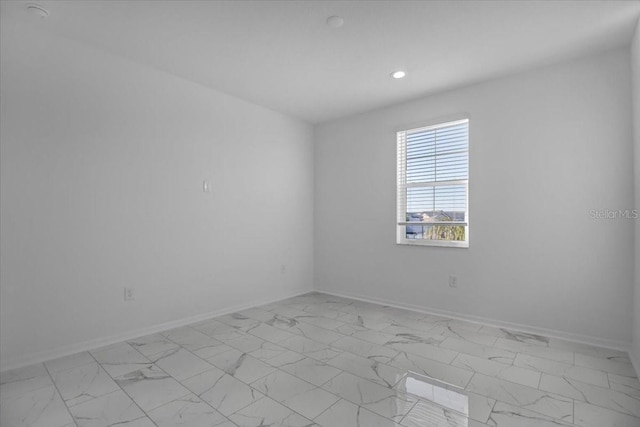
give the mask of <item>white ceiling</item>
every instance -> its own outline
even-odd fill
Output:
[[[316,123],[404,101],[447,89],[497,77],[514,72],[627,44],[631,38],[640,12],[640,1],[267,1],[115,1],[34,1],[50,11],[48,20],[38,21],[26,13],[26,1],[3,2],[2,11],[6,19],[30,21],[48,31],[77,40],[261,105]],[[342,28],[331,28],[324,23],[330,15],[340,15],[346,22]],[[404,80],[392,80],[388,73],[398,69],[406,70],[408,74]]]

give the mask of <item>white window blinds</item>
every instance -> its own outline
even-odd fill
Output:
[[[468,119],[397,132],[398,177],[397,208],[397,243],[467,247],[469,230],[468,199],[468,156],[469,150]]]

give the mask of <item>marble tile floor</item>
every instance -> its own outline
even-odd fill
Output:
[[[640,427],[640,384],[626,353],[612,350],[322,294],[313,293],[39,364],[2,373],[0,380],[0,427],[147,427],[154,426],[229,427],[304,426],[327,427],[450,427],[521,426]]]

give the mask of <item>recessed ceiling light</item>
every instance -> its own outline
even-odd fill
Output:
[[[344,24],[344,20],[342,17],[338,16],[329,16],[326,21],[327,25],[333,28],[338,28],[343,26]]]
[[[406,72],[401,70],[399,70],[391,73],[390,76],[395,79],[401,79],[405,77],[406,76]]]
[[[35,4],[27,4],[27,10],[32,16],[37,17],[41,19],[45,19],[48,17],[49,13],[46,9],[39,5]]]

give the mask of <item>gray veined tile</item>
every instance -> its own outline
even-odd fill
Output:
[[[535,334],[505,329],[507,328],[500,328],[499,330],[501,333],[500,337],[510,340],[528,344],[549,347],[549,338],[547,337]]]
[[[260,324],[260,325],[249,330],[247,332],[258,337],[270,342],[278,344],[279,343],[296,335],[288,332],[263,323]]]
[[[244,315],[239,313],[234,313],[222,316],[215,318],[215,319],[241,331],[246,331],[258,325],[260,321]]]
[[[579,401],[575,401],[574,410],[575,425],[583,427],[636,427],[640,426],[640,418],[607,409]]]
[[[207,359],[210,363],[236,378],[248,384],[274,371],[275,368],[243,352],[234,349],[229,351]]]
[[[301,336],[294,336],[279,343],[281,346],[290,350],[321,361],[328,361],[342,352],[343,351],[325,344],[320,343]]]
[[[398,316],[391,316],[392,325],[382,330],[388,330],[394,327],[402,328],[406,328],[411,330],[418,331],[432,335],[437,335],[436,333],[430,334],[433,329],[438,327],[434,322],[428,321],[423,320],[423,317],[415,317],[413,318],[405,316],[400,317]]]
[[[353,323],[349,321],[351,320],[357,321],[357,316],[351,314],[329,309],[330,308],[316,306],[318,305],[310,304],[301,309],[307,313],[317,315],[328,318],[333,319],[339,320],[346,323]]]
[[[401,424],[408,427],[425,427],[430,426],[437,427],[441,426],[454,427],[468,427],[468,417],[454,411],[432,403],[420,400],[416,404],[402,420]]]
[[[560,349],[529,344],[519,342],[502,338],[498,338],[494,345],[494,347],[506,350],[515,353],[523,353],[556,361],[570,364],[574,364],[574,353],[570,351]]]
[[[640,398],[640,381],[636,378],[632,378],[618,375],[614,374],[607,374],[609,379],[610,388],[617,391],[632,395],[639,396]]]
[[[293,302],[291,303],[284,304],[288,307],[301,311],[305,311],[305,309],[311,305],[315,304],[311,302]],[[276,306],[272,307],[275,308],[275,307]]]
[[[261,427],[268,426],[291,427],[306,427],[317,426],[312,421],[297,414],[288,408],[268,397],[264,397],[230,416],[231,420],[240,427]]]
[[[0,385],[5,384],[12,382],[21,381],[38,377],[48,377],[49,375],[43,363],[39,363],[19,368],[1,372],[0,375]]]
[[[578,366],[571,365],[521,353],[517,355],[513,365],[536,370],[536,371],[562,377],[573,378],[591,384],[609,388],[609,381],[605,372]]]
[[[180,426],[185,427],[218,427],[226,424],[231,425],[226,417],[225,417],[206,403],[194,395],[188,395],[149,411],[148,414],[158,427],[176,427]]]
[[[444,363],[451,363],[458,353],[457,351],[452,350],[421,342],[418,342],[402,338],[396,338],[386,343],[385,345],[398,351],[399,352],[409,353],[427,358]]]
[[[319,294],[311,294],[268,305],[269,311],[256,308],[133,340],[138,350],[125,342],[47,362],[0,374],[0,425],[74,427],[66,406],[78,414],[78,427],[88,426],[151,427],[155,425],[182,425],[215,427],[256,426],[265,423],[296,426],[318,425],[326,427],[383,426],[435,425],[460,421],[403,389],[399,385],[408,370],[469,389],[460,392],[468,396],[468,427],[507,426],[559,426],[573,421],[581,427],[640,426],[637,410],[640,399],[640,384],[624,352],[553,339],[547,343],[533,336],[510,335],[499,329],[456,320]],[[155,423],[110,379],[114,378],[154,417]],[[212,358],[238,379],[209,363]],[[258,379],[251,365],[265,367]],[[362,403],[363,407],[338,397],[335,393]],[[269,398],[246,383],[250,383],[268,393]],[[397,396],[414,398],[415,406]],[[333,384],[334,394],[322,386]],[[224,416],[236,417],[237,425]],[[405,346],[405,352],[391,346]]]
[[[306,417],[312,419],[316,417],[337,401],[338,397],[320,388],[316,388],[303,393],[294,395],[288,398],[284,399],[281,403]]]
[[[330,344],[344,337],[344,335],[309,323],[304,322],[300,322],[295,326],[288,329],[288,331],[308,338],[321,343]]]
[[[144,419],[145,415],[135,403],[120,389],[104,396],[71,407],[70,410],[74,417],[79,427],[88,427],[127,426],[129,422],[140,419]]]
[[[440,347],[466,354],[508,364],[512,364],[516,354],[510,351],[492,347],[477,344],[464,340],[456,339],[458,338],[449,337],[439,345]]]
[[[374,330],[370,329],[350,323],[344,323],[343,321],[343,325],[335,329],[334,331],[344,335],[350,336],[356,332],[370,331]]]
[[[273,366],[276,366],[270,362],[272,359],[277,358],[283,354],[291,351],[291,350],[276,344],[266,341],[264,341],[259,348],[249,353],[252,356],[260,360]]]
[[[314,421],[323,427],[351,426],[372,427],[401,427],[399,424],[341,398],[340,400],[320,415]]]
[[[36,390],[54,385],[49,375],[44,369],[45,375],[42,374],[34,370],[30,372],[24,371],[18,375],[13,376],[10,381],[7,382],[0,385],[0,400],[5,400],[17,396],[28,394]]]
[[[355,313],[345,313],[336,319],[347,323],[351,323],[355,325],[369,329],[376,330],[380,331],[392,325],[394,320],[388,319],[375,317],[370,315],[366,315]]]
[[[576,400],[596,405],[620,412],[635,416],[640,418],[640,397],[619,392],[612,390],[599,387],[572,379],[553,376],[546,374],[542,374],[540,389]]]
[[[589,368],[632,378],[637,378],[636,372],[631,364],[626,363],[614,360],[611,360],[604,358],[590,356],[578,353],[575,353],[575,365]]]
[[[215,386],[220,379],[225,375],[225,372],[218,368],[211,366],[211,369],[184,380],[181,381],[182,384],[198,396]]]
[[[332,346],[342,350],[350,352],[370,359],[385,363],[390,362],[398,353],[398,351],[388,347],[371,343],[351,337],[345,337],[331,344]]]
[[[314,418],[338,400],[338,398],[330,393],[283,371],[278,370],[250,384],[256,389],[302,415],[310,419]]]
[[[477,332],[482,334],[487,335],[493,336],[497,338],[504,337],[504,333],[500,327],[491,326],[487,325],[482,325],[478,331]]]
[[[478,357],[460,353],[451,364],[452,365],[475,372],[524,385],[537,389],[539,383],[541,374],[537,371],[518,366],[509,365]]]
[[[117,385],[95,360],[93,363],[78,366],[64,371],[60,371],[52,375],[53,380],[66,404],[70,406],[108,394],[119,389]]]
[[[191,350],[194,354],[203,359],[207,359],[228,351],[233,348],[229,346],[216,340],[215,339],[215,343],[211,343],[209,346],[202,347],[196,350]]]
[[[412,371],[435,379],[441,381],[461,387],[465,387],[474,374],[472,371],[429,359],[409,353],[400,353],[390,364],[408,371]]]
[[[474,332],[464,328],[460,328],[456,326],[450,326],[444,327],[438,326],[431,330],[432,333],[438,333],[445,337],[452,337],[471,342],[477,344],[492,347],[497,340],[497,337],[483,334],[480,332]]]
[[[162,405],[189,394],[190,392],[174,379],[155,366],[151,367],[129,373],[116,379],[117,384],[145,411],[148,411]]]
[[[257,308],[252,308],[243,310],[236,313],[259,321],[264,322],[272,318],[273,313],[256,307]]]
[[[366,380],[346,372],[335,377],[325,384],[323,388],[328,391],[359,406],[363,407],[382,416],[398,422],[410,411],[417,401],[417,399],[411,396]]]
[[[51,374],[54,374],[61,371],[96,362],[89,352],[80,352],[67,356],[56,359],[51,361],[45,362],[46,367]]]
[[[574,352],[593,357],[606,359],[612,361],[630,364],[631,362],[628,356],[627,352],[623,351],[599,347],[587,344],[563,340],[555,338],[551,338],[549,342],[550,347]]]
[[[571,423],[573,415],[573,403],[572,399],[502,380],[476,373],[466,387],[468,391],[485,396],[544,415]]]
[[[258,349],[265,343],[267,342],[255,336],[248,334],[244,335],[244,336],[230,340],[224,342],[231,347],[244,353],[249,353]]]
[[[428,314],[423,317],[422,320],[428,323],[430,323],[437,327],[451,327],[459,329],[465,329],[472,332],[478,332],[482,326],[481,324],[457,319],[451,319],[444,317],[433,315]]]
[[[178,348],[178,349],[167,354],[163,354],[160,358],[153,360],[155,365],[179,381],[193,376],[208,370],[211,369],[211,365],[193,354],[182,348]]]
[[[329,330],[336,332],[340,332],[340,328],[347,326],[345,323],[338,320],[310,314],[302,312],[304,314],[294,317],[296,320],[314,325]]]
[[[203,333],[220,341],[224,341],[240,337],[244,335],[243,331],[237,329],[224,323],[218,321],[214,319],[210,319],[189,326]]]
[[[294,309],[298,311],[302,311],[304,312],[306,308],[313,307],[321,308],[322,304],[327,301],[313,300],[308,300],[288,301],[282,304],[277,307],[274,307],[271,311],[277,310],[278,308],[282,308],[284,307]]]
[[[360,304],[355,301],[342,299],[342,300],[337,299],[318,303],[315,305],[320,309],[338,311],[346,313],[362,313],[366,312],[365,304]]]
[[[269,360],[269,364],[274,367],[279,368],[282,366],[295,363],[304,360],[307,356],[288,350],[287,350],[274,357]]]
[[[50,381],[48,385],[44,385],[40,378],[35,378],[4,384],[0,396],[0,425],[12,427],[63,427],[73,423],[72,418],[55,387]],[[26,388],[19,382],[30,383]],[[36,384],[40,386],[34,388]]]
[[[294,318],[300,316],[306,316],[310,315],[307,312],[297,309],[292,305],[282,305],[271,308],[270,312],[273,313],[271,318],[266,321],[265,322],[274,326],[273,322],[274,316],[286,318]]]
[[[301,359],[282,364],[278,367],[280,369],[317,386],[321,385],[342,372],[342,371],[317,360],[302,356]]]
[[[389,334],[379,331],[366,329],[364,330],[356,330],[349,334],[352,337],[365,341],[379,345],[383,345],[397,338],[393,335]]]
[[[101,348],[91,352],[94,357],[111,376],[115,378],[131,372],[149,367],[151,364],[150,360],[141,354],[125,342],[120,343]]]
[[[130,345],[145,356],[149,357],[161,353],[179,348],[177,344],[161,335],[162,334],[154,334],[137,338],[136,339],[127,341]]]
[[[469,419],[477,421],[482,423],[486,423],[496,402],[496,400],[488,397],[469,392],[466,393],[468,397],[469,411]]]
[[[182,347],[188,350],[192,351],[221,344],[222,343],[209,336],[188,326],[185,326],[160,333],[165,337]]]
[[[560,420],[554,419],[532,411],[497,401],[486,423],[490,426],[500,427],[507,426],[530,427],[552,427],[565,426],[570,427],[574,425]]]
[[[156,424],[153,423],[150,418],[149,418],[145,416],[145,417],[135,419],[135,420],[125,422],[117,423],[117,425],[112,427],[156,427]],[[227,427],[229,426],[224,426]]]
[[[397,384],[402,378],[406,372],[406,370],[395,367],[350,353],[345,352],[326,362],[337,368],[386,387],[390,388]]]
[[[383,333],[391,335],[397,340],[420,342],[437,346],[447,338],[441,334],[440,334],[408,327],[402,325],[394,324],[381,331]]]
[[[228,416],[258,400],[264,396],[262,393],[227,374],[223,374],[214,384],[199,395],[199,397],[225,416]]]
[[[294,334],[303,336],[309,339],[326,344],[329,344],[343,337],[343,335],[331,331],[308,323],[298,321],[294,318],[290,318],[282,316],[276,315],[270,320],[265,323],[267,324]]]

